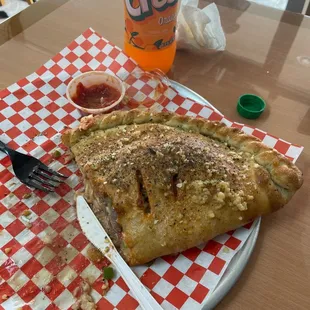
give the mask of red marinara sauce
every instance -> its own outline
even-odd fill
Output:
[[[79,106],[91,109],[98,109],[106,107],[110,105],[116,101],[120,98],[121,94],[117,89],[110,86],[104,83],[98,84],[86,88],[80,81],[77,86],[76,91],[76,95],[71,98]]]

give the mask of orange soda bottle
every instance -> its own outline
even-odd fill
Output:
[[[126,53],[135,60],[144,70],[151,71],[157,68],[166,73],[169,71],[173,63],[176,51],[175,33],[176,29],[176,24],[178,9],[178,0],[124,0],[125,4],[125,37],[124,48]]]

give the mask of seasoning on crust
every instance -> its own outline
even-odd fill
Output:
[[[221,123],[178,115],[171,113],[152,113],[148,111],[133,110],[125,112],[119,111],[106,115],[84,117],[79,128],[66,130],[62,137],[63,142],[70,148],[84,177],[86,197],[92,205],[94,212],[127,262],[131,265],[146,263],[160,256],[179,252],[207,241],[218,235],[241,226],[259,216],[273,212],[284,206],[302,184],[302,174],[296,166],[278,152],[266,146],[256,138],[245,134],[238,129],[228,127]]]

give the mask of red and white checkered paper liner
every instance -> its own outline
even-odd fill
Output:
[[[136,309],[138,304],[122,279],[117,275],[112,283],[111,289],[105,297],[101,296],[102,276],[102,267],[108,263],[92,264],[86,254],[90,244],[82,233],[77,221],[73,202],[74,192],[80,187],[77,166],[73,163],[65,164],[64,156],[52,162],[49,166],[70,176],[65,184],[59,187],[56,192],[49,195],[35,190],[30,198],[23,200],[23,195],[32,191],[15,178],[9,158],[1,153],[0,165],[0,297],[5,294],[10,297],[6,300],[0,300],[0,309],[10,310],[20,308],[41,310],[50,309],[69,309],[75,300],[72,293],[84,278],[93,285],[92,295],[99,309]],[[93,70],[102,70],[115,74],[128,82],[139,98],[150,95],[154,89],[151,84],[142,80],[127,79],[131,72],[138,69],[137,64],[119,49],[92,30],[88,29],[64,49],[35,72],[0,92],[0,124],[1,140],[8,143],[12,148],[29,153],[45,162],[50,162],[52,150],[57,149],[64,153],[65,148],[60,142],[60,132],[66,126],[74,127],[78,125],[81,115],[65,98],[66,86],[71,79],[82,72]],[[199,309],[217,285],[232,258],[244,244],[252,230],[252,224],[220,236],[205,244],[188,250],[178,255],[159,258],[150,266],[135,266],[134,270],[164,309]],[[153,103],[152,110],[167,110],[182,114],[222,121],[229,126],[239,127],[244,131],[259,138],[266,144],[273,147],[295,162],[302,151],[302,147],[286,142],[258,129],[232,122],[213,110],[211,105],[206,106],[183,97],[171,88],[162,104]],[[32,210],[31,216],[27,218],[21,214],[26,209]],[[46,285],[51,286],[51,292],[43,293]],[[5,248],[12,248],[11,252],[5,253]],[[29,229],[29,221],[33,225]]]

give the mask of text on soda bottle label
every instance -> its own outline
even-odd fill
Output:
[[[173,6],[177,4],[178,0],[139,0],[139,6],[133,6],[134,0],[125,0],[126,8],[128,12],[128,13],[133,20],[140,21],[145,19],[145,18],[153,15],[153,9],[157,10],[159,12],[163,11],[169,7]]]

